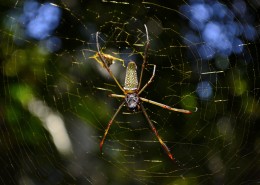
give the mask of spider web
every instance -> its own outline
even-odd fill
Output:
[[[258,1],[230,1],[225,2],[213,1],[183,1],[153,2],[107,1],[61,1],[53,3],[42,1],[16,1],[3,5],[1,33],[2,47],[2,93],[1,102],[2,106],[1,143],[2,154],[0,156],[2,166],[0,182],[4,184],[255,184],[259,183],[259,117],[260,113],[259,94],[259,42],[258,38],[259,28]],[[102,154],[99,150],[99,143],[109,121],[123,100],[107,97],[110,93],[123,94],[97,59],[96,32],[100,33],[98,39],[103,54],[113,56],[114,60],[110,68],[123,87],[127,62],[131,60],[136,62],[139,76],[143,60],[146,35],[144,24],[146,24],[149,32],[150,46],[148,52],[148,64],[144,72],[141,87],[148,81],[154,69],[150,64],[155,64],[157,68],[153,81],[140,96],[174,107],[194,111],[189,115],[170,111],[148,103],[143,103],[149,116],[163,140],[170,149],[175,159],[172,162],[162,148],[141,111],[132,113],[125,106],[118,115],[110,129],[104,144]],[[216,14],[214,7],[227,14]],[[45,27],[36,22],[46,22]],[[40,10],[48,12],[39,14]]]

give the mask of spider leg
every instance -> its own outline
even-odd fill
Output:
[[[109,122],[104,134],[102,139],[100,143],[100,150],[102,153],[102,147],[107,134],[115,118],[120,111],[123,106],[125,103],[125,101],[123,101],[113,116]]]
[[[113,74],[111,70],[109,68],[103,56],[100,51],[100,47],[98,41],[98,36],[99,32],[97,32],[96,35],[96,46],[98,51],[98,55],[100,59],[103,64],[103,65],[110,75],[114,80],[118,86],[122,91],[122,92],[126,92],[124,90]]]
[[[140,105],[140,106],[144,115],[146,118],[152,130],[158,139],[163,148],[166,152],[170,159],[174,160],[174,159],[171,153],[170,154],[170,150],[167,146],[163,141],[159,135],[157,131],[149,117],[145,109],[142,104],[141,102]]]
[[[146,38],[147,36],[146,40],[147,39],[144,52],[143,61],[142,67],[140,75],[138,89],[140,89],[142,79],[143,75],[143,72],[147,63],[147,55],[148,49],[150,45],[149,37],[148,32],[147,26],[144,24],[145,29],[146,33]]]
[[[125,95],[111,94],[107,96],[111,97],[120,98],[125,98]]]
[[[138,93],[138,95],[141,94],[142,91],[145,90],[145,89],[152,81],[155,75],[156,65],[152,64],[150,64],[154,66],[153,71],[153,73],[150,79],[149,80]]]
[[[150,100],[145,98],[139,97],[141,101],[142,101],[156,105],[161,107],[172,111],[179,112],[187,114],[191,114],[192,112],[188,110],[175,108],[169,106],[161,103],[159,103],[155,101]]]

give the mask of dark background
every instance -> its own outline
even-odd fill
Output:
[[[207,60],[197,53],[197,44],[201,46],[202,40],[191,46],[184,45],[184,35],[190,31],[189,20],[178,8],[190,2],[178,1],[149,2],[132,1],[125,5],[125,1],[110,2],[92,1],[53,1],[62,12],[58,26],[43,39],[33,38],[26,34],[27,23],[20,20],[24,12],[24,1],[1,1],[1,54],[1,77],[0,167],[0,184],[151,184],[256,184],[260,182],[259,156],[260,148],[259,125],[260,106],[259,101],[259,46],[258,33],[252,41],[243,37],[244,48],[242,53],[228,55],[229,67],[222,70],[214,67],[217,56]],[[152,83],[141,96],[169,105],[191,110],[199,109],[189,116],[173,112],[148,104],[144,104],[151,119],[176,159],[172,162],[162,149],[141,113],[129,114],[126,108],[119,114],[105,141],[103,155],[99,150],[99,143],[108,122],[119,105],[121,101],[106,96],[111,93],[121,93],[104,69],[90,57],[95,55],[96,47],[95,32],[101,32],[100,43],[104,53],[110,54],[113,48],[118,57],[128,60],[135,60],[140,70],[146,37],[143,24],[147,24],[151,43],[148,62],[157,65],[156,76]],[[236,19],[240,22],[246,22],[252,25],[259,34],[259,11],[254,1],[247,1],[247,6],[253,21]],[[213,90],[212,95],[205,99],[201,98],[196,90],[198,83],[209,80]],[[58,37],[62,44],[57,50],[51,50],[45,41],[52,35]],[[60,149],[67,144],[56,124],[61,119],[70,143],[67,150]],[[116,62],[114,70],[120,82],[124,83],[124,69],[120,62]],[[148,66],[144,76],[143,82],[147,81],[152,73],[152,69]],[[54,135],[66,143],[58,144],[54,142]],[[221,2],[228,7],[232,7],[232,1]],[[39,3],[44,6],[45,1]],[[204,76],[205,72],[212,72]]]

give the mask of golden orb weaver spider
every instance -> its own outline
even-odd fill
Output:
[[[183,113],[187,114],[191,114],[192,112],[188,110],[175,108],[171,107],[167,105],[150,100],[139,96],[146,88],[152,81],[155,75],[156,65],[152,64],[153,68],[153,72],[148,82],[141,88],[141,84],[144,70],[147,64],[147,53],[149,46],[149,41],[148,30],[146,25],[144,25],[146,33],[146,39],[147,39],[144,52],[142,67],[140,75],[139,82],[137,76],[137,67],[134,61],[130,61],[127,66],[125,80],[125,84],[123,88],[115,77],[112,72],[109,68],[109,64],[106,60],[106,56],[100,52],[100,47],[98,42],[98,38],[99,32],[96,33],[96,46],[98,51],[98,55],[102,63],[104,68],[105,68],[116,83],[119,88],[120,88],[124,95],[112,94],[108,95],[111,97],[118,98],[123,98],[124,100],[120,105],[117,110],[114,114],[109,122],[102,139],[100,143],[100,150],[102,153],[102,148],[107,134],[115,118],[125,104],[130,110],[135,111],[141,109],[146,119],[161,145],[166,152],[170,159],[174,159],[170,151],[170,150],[161,138],[158,133],[154,125],[150,119],[142,103],[143,102],[150,103],[169,110]]]

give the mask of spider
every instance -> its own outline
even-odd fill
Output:
[[[127,66],[124,87],[122,87],[110,69],[108,63],[104,54],[101,54],[98,39],[99,32],[96,33],[96,46],[98,51],[97,53],[104,67],[120,89],[123,93],[123,95],[115,94],[110,94],[109,97],[120,98],[124,99],[112,117],[108,124],[102,139],[100,143],[100,150],[102,153],[102,148],[106,137],[111,126],[114,120],[124,105],[126,105],[130,111],[134,111],[141,110],[155,135],[170,159],[174,160],[173,156],[170,151],[170,150],[161,138],[158,133],[154,125],[150,119],[142,103],[145,102],[156,105],[169,110],[187,114],[191,114],[192,112],[188,110],[175,108],[169,106],[155,101],[140,97],[140,95],[152,81],[155,76],[156,65],[152,64],[148,64],[153,66],[153,71],[152,75],[147,83],[141,88],[141,84],[144,71],[147,64],[147,54],[149,46],[149,39],[148,30],[146,25],[144,25],[146,33],[146,41],[144,53],[142,66],[140,75],[139,82],[137,76],[137,67],[134,61],[130,61]]]

